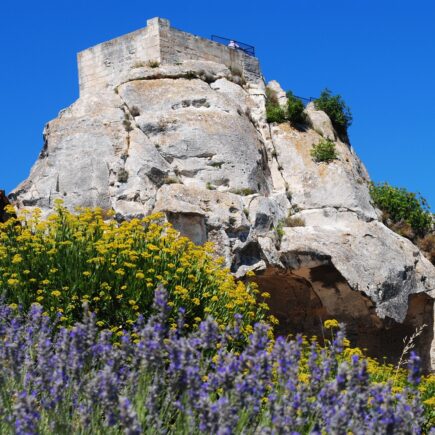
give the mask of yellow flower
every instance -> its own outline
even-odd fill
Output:
[[[91,275],[91,272],[87,271],[84,271],[83,274],[83,276],[87,277]]]
[[[300,373],[298,376],[298,380],[303,383],[308,383],[310,378],[309,379],[309,375],[305,373]]]
[[[279,321],[275,316],[271,315],[269,317],[269,322],[273,325],[278,325],[279,323]]]
[[[35,299],[39,302],[40,302],[45,298],[43,296],[39,296]]]
[[[57,290],[55,290],[51,292],[51,295],[55,297],[59,297],[61,294],[61,292]]]
[[[12,310],[16,310],[18,307],[19,306],[15,303],[11,303],[10,305],[9,303],[9,308],[14,309]]]
[[[430,406],[435,408],[435,396],[432,397],[428,399],[423,402],[425,405]]]
[[[339,322],[335,319],[329,319],[324,322],[324,328],[327,329],[338,328],[339,326]]]
[[[344,351],[345,358],[346,357],[350,357],[355,355],[359,356],[363,356],[363,354],[362,350],[357,347],[355,348],[346,348]]]
[[[23,260],[23,259],[20,254],[15,254],[12,260],[13,265],[14,264],[18,264],[22,262]]]
[[[135,276],[136,276],[137,279],[144,279],[145,277],[144,273],[140,272],[137,272]]]
[[[104,322],[102,321],[97,321],[96,324],[99,328],[100,327],[104,326]]]
[[[403,389],[402,387],[397,386],[393,386],[391,391],[392,391],[393,394],[398,394],[402,393]]]

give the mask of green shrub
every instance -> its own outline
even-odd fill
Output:
[[[286,121],[286,115],[285,111],[282,107],[278,105],[274,105],[267,103],[266,104],[266,114],[267,122],[270,123],[276,122],[277,123],[281,123],[285,121]]]
[[[284,227],[284,225],[282,221],[279,221],[275,228],[275,233],[277,241],[277,247],[279,248],[280,245],[283,238],[285,234]]]
[[[288,91],[287,94],[288,103],[286,108],[281,107],[280,105],[275,91],[271,90],[270,88],[266,88],[266,112],[267,122],[272,123],[272,122],[281,123],[287,121],[296,124],[301,124],[305,122],[304,106],[301,100],[294,96],[293,91]]]
[[[87,303],[91,311],[96,313],[99,326],[115,330],[126,327],[135,321],[138,314],[149,315],[155,288],[161,283],[168,290],[174,321],[179,307],[186,308],[187,323],[192,328],[211,313],[222,326],[232,321],[236,313],[242,314],[246,326],[263,318],[267,306],[262,302],[257,304],[255,287],[236,282],[228,270],[223,267],[223,260],[217,260],[210,244],[198,247],[162,221],[159,215],[118,223],[100,210],[85,209],[74,215],[58,204],[55,213],[46,220],[40,220],[37,213],[19,217],[20,226],[15,217],[0,225],[0,293],[8,304],[20,305],[26,310],[34,303],[42,304],[48,316],[59,318],[62,325],[70,325],[81,319],[83,311],[82,304]]]
[[[300,124],[305,122],[304,106],[301,100],[295,97],[292,91],[288,91],[287,94],[288,103],[287,106],[287,116],[288,120],[292,123]]]
[[[314,162],[325,162],[327,163],[334,160],[338,158],[338,155],[336,150],[335,145],[331,140],[328,139],[320,141],[318,144],[312,146],[310,153],[313,158]]]
[[[268,124],[273,122],[280,123],[286,121],[286,113],[284,109],[279,104],[277,96],[275,91],[271,90],[270,88],[266,88],[266,116]]]
[[[316,109],[324,111],[328,115],[332,122],[338,133],[346,134],[348,128],[352,122],[352,116],[349,108],[344,101],[340,95],[333,95],[329,89],[324,89],[321,94],[319,98],[314,101]]]
[[[432,216],[427,201],[419,194],[407,191],[405,188],[394,187],[385,182],[383,183],[372,183],[370,187],[370,193],[374,203],[384,213],[384,220],[392,229],[411,239],[414,237],[398,230],[407,224],[411,226],[416,235],[423,236],[431,229],[432,223]]]

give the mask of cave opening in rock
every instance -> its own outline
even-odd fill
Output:
[[[433,299],[423,293],[410,295],[408,303],[408,311],[405,319],[401,324],[390,318],[381,319],[377,314],[373,302],[361,292],[352,290],[343,277],[331,263],[291,270],[269,268],[251,279],[257,283],[261,291],[270,293],[269,305],[272,313],[278,318],[279,322],[276,331],[277,336],[301,333],[308,336],[317,336],[320,342],[329,335],[329,331],[325,331],[322,325],[325,320],[334,318],[346,324],[346,336],[351,341],[351,345],[365,350],[366,355],[382,360],[384,357],[388,363],[397,364],[404,347],[404,339],[411,336],[422,325],[427,325],[416,341],[416,349],[422,359],[424,369],[429,370],[431,366],[430,356],[433,343]]]

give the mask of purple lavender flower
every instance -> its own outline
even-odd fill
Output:
[[[413,351],[411,351],[408,362],[408,382],[413,386],[417,386],[421,379],[421,370],[420,357]]]
[[[36,393],[27,393],[25,390],[17,394],[16,401],[13,407],[13,418],[15,433],[18,435],[32,435],[38,433],[37,429],[40,416],[39,412],[37,411]]]
[[[140,435],[142,432],[140,425],[138,421],[137,414],[129,399],[123,396],[119,396],[119,415],[120,425],[123,430],[125,435]]]

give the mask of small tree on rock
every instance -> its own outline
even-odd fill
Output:
[[[352,115],[349,107],[345,103],[340,95],[333,95],[329,89],[325,88],[321,93],[320,97],[314,101],[316,109],[324,111],[329,117],[333,125],[339,134],[339,135],[347,137],[347,130],[352,122]]]

